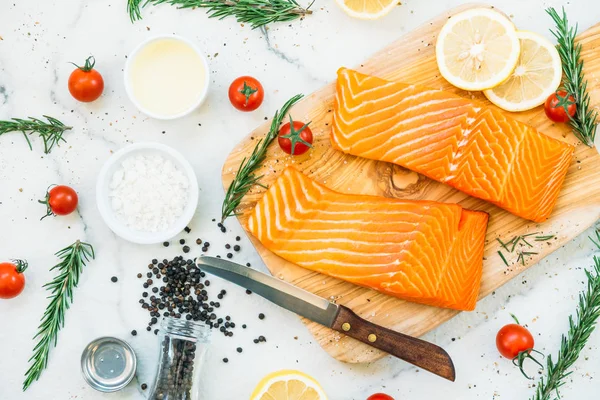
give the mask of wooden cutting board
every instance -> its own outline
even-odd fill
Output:
[[[484,297],[540,260],[582,232],[600,218],[600,156],[597,151],[581,144],[577,146],[573,160],[552,217],[546,223],[538,224],[524,220],[483,201],[470,197],[451,188],[394,165],[346,155],[331,148],[329,137],[334,95],[333,83],[305,98],[292,109],[294,120],[310,121],[315,140],[313,149],[306,155],[291,159],[274,144],[270,147],[267,160],[259,174],[265,174],[262,182],[268,186],[287,165],[293,165],[304,173],[331,188],[342,192],[367,194],[399,198],[422,199],[459,203],[466,208],[486,211],[491,215],[486,242],[480,298]],[[426,306],[408,302],[301,268],[273,254],[249,234],[254,245],[273,275],[319,295],[349,307],[364,318],[381,325],[414,336],[420,336],[456,315],[456,311]],[[420,84],[452,91],[466,97],[486,101],[481,93],[467,93],[451,86],[439,74],[435,58],[436,35],[450,15],[478,5],[470,4],[450,11],[425,24],[374,55],[357,69],[362,72],[387,79]],[[354,363],[375,361],[386,354],[315,323],[305,320],[306,325],[319,343],[330,355],[342,361]],[[600,104],[600,50],[600,23],[579,36],[592,103],[595,107]],[[525,267],[516,261],[516,255],[507,254],[510,267],[506,266],[497,253],[500,248],[496,238],[510,240],[513,236],[533,232],[557,235],[550,242],[533,242],[534,248],[527,250],[539,253],[527,258]],[[565,124],[552,124],[540,107],[530,111],[514,114],[515,118],[531,125],[548,135],[574,144],[578,143]],[[267,133],[271,122],[266,122],[239,144],[229,156],[223,168],[223,181],[225,189],[229,186],[242,159],[250,154],[258,139]],[[240,222],[245,226],[248,213],[265,190],[256,186],[246,197],[238,210]]]

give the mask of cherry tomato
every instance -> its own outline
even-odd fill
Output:
[[[313,140],[313,136],[312,132],[308,126],[311,122],[304,124],[303,122],[293,121],[290,115],[290,122],[283,125],[279,131],[278,142],[282,150],[288,154],[293,155],[301,155],[307,152],[312,146]]]
[[[229,98],[232,105],[238,110],[247,112],[255,110],[262,104],[264,97],[264,90],[260,82],[254,78],[249,76],[243,76],[234,80],[229,87]]]
[[[42,219],[51,215],[67,215],[73,212],[77,208],[78,202],[78,195],[71,187],[63,185],[51,186],[47,192],[45,200],[39,200],[39,203],[45,204],[47,207],[47,211],[46,215],[42,217]]]
[[[564,123],[568,122],[575,114],[577,109],[576,103],[574,97],[571,95],[567,95],[567,91],[561,90],[549,96],[545,103],[545,112],[549,119],[555,122]]]
[[[103,91],[104,87],[104,82],[100,73],[93,68],[95,64],[95,60],[93,56],[91,56],[85,61],[85,65],[81,67],[74,64],[77,68],[71,74],[68,81],[68,87],[71,94],[76,100],[83,102],[91,102],[99,98]]]
[[[529,352],[534,346],[534,339],[531,333],[523,326],[516,324],[508,324],[499,330],[496,339],[496,344],[499,352],[506,358],[513,359],[518,356],[522,352]]]
[[[376,393],[368,397],[367,400],[393,400],[395,399],[390,396],[385,394],[380,393]]]
[[[523,364],[526,359],[530,359],[538,365],[543,368],[542,364],[530,354],[534,352],[543,356],[543,354],[534,349],[534,339],[529,330],[522,326],[514,315],[510,314],[517,324],[510,324],[506,325],[500,329],[496,337],[496,345],[501,355],[512,360],[514,365],[519,367],[522,373],[526,378],[531,379],[524,371]]]
[[[13,260],[12,264],[9,262],[0,263],[0,299],[10,299],[16,297],[23,291],[25,284],[25,278],[23,274],[28,265],[26,261],[22,260]]]

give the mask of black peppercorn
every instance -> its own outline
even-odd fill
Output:
[[[258,316],[259,319],[262,320],[266,317],[265,316],[263,313],[260,313]]]
[[[185,239],[180,239],[179,243],[182,245],[186,244],[185,243]]]
[[[233,254],[231,253],[227,253],[227,258],[231,259],[233,256]]]
[[[239,347],[235,350],[239,353],[242,353],[243,351],[244,350],[240,347]]]
[[[238,252],[239,250],[240,252],[241,247],[239,245],[235,245],[234,247],[234,251]]]
[[[142,391],[143,390],[146,390],[147,388],[147,384],[145,383],[144,382],[141,386]]]
[[[228,358],[223,358],[223,362],[226,363],[228,363],[229,359],[228,361]]]
[[[169,245],[169,243],[170,242],[167,241],[163,242],[163,246],[166,247],[170,246]]]
[[[131,333],[132,336],[136,336],[137,335],[137,331],[136,330],[132,330]]]
[[[118,281],[118,278],[116,276],[112,276],[114,277],[111,277],[111,281],[114,283]]]
[[[186,233],[190,233],[191,231],[191,227],[190,229],[187,225],[184,229],[184,230]]]
[[[190,249],[190,247],[186,245],[185,247],[184,245],[182,249],[184,253],[189,253]]]

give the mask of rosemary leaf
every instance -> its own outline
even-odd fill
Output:
[[[548,241],[555,238],[557,236],[553,235],[547,235],[543,236],[537,236],[533,239],[536,241]]]
[[[570,119],[570,124],[576,137],[585,144],[592,147],[594,143],[597,126],[596,120],[598,115],[597,111],[590,107],[590,99],[587,90],[587,82],[584,76],[584,64],[581,58],[581,51],[582,47],[580,43],[575,44],[578,26],[570,27],[568,21],[566,13],[563,6],[561,17],[555,9],[550,7],[546,11],[554,21],[556,25],[556,29],[550,32],[557,38],[558,46],[558,51],[561,58],[564,77],[563,81],[565,90],[574,97],[577,107],[576,115]]]
[[[25,374],[25,380],[23,384],[23,392],[34,382],[38,380],[47,365],[50,348],[56,345],[59,330],[64,326],[65,313],[73,301],[73,290],[77,285],[84,267],[90,258],[94,259],[94,251],[92,245],[78,241],[57,252],[56,255],[61,261],[49,270],[57,270],[58,274],[52,281],[42,286],[50,291],[50,301],[42,318],[36,334],[33,339],[38,341],[34,348],[34,353],[28,361],[33,362]]]
[[[301,99],[304,95],[299,94],[288,100],[283,106],[280,111],[275,112],[270,129],[265,138],[259,140],[254,148],[250,157],[243,159],[234,179],[228,189],[222,205],[222,222],[228,217],[234,214],[236,209],[239,205],[246,194],[254,185],[258,185],[259,181],[262,176],[257,176],[256,172],[264,161],[269,144],[277,137],[279,128],[283,120],[288,113],[289,109]]]
[[[506,266],[509,266],[509,264],[506,259],[502,252],[500,251],[497,252],[503,261]]]
[[[551,400],[559,396],[558,390],[564,383],[565,378],[570,374],[569,370],[575,363],[593,331],[600,315],[600,257],[595,255],[593,271],[586,270],[587,282],[587,289],[579,294],[579,301],[575,316],[569,316],[569,330],[567,334],[562,336],[560,348],[555,363],[550,355],[547,358],[546,376],[540,379],[535,394],[530,400]],[[600,243],[592,240],[600,250]],[[597,232],[597,238],[600,239],[600,233]]]
[[[67,130],[73,129],[72,127],[64,125],[62,122],[55,118],[44,115],[45,121],[31,117],[28,119],[24,119],[14,118],[6,121],[0,120],[0,136],[5,133],[12,132],[22,132],[31,150],[33,149],[27,133],[31,134],[35,132],[42,138],[44,145],[44,151],[47,155],[57,143],[66,141],[63,137],[63,133]]]
[[[250,24],[253,29],[275,22],[285,22],[294,20],[313,13],[310,9],[314,1],[308,7],[304,8],[299,5],[296,0],[145,0],[128,0],[127,8],[132,22],[141,19],[141,8],[149,4],[154,5],[165,3],[176,6],[179,8],[206,8],[209,17],[222,19],[228,17],[235,17],[238,22]]]

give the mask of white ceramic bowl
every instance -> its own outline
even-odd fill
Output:
[[[153,118],[163,120],[171,120],[183,117],[190,114],[202,104],[206,98],[208,93],[210,82],[210,71],[207,58],[193,42],[187,39],[177,35],[158,35],[150,38],[139,44],[129,55],[126,62],[124,70],[124,82],[127,95],[133,104],[143,113]],[[143,107],[135,97],[130,79],[130,72],[132,63],[139,51],[152,42],[162,39],[174,39],[185,43],[195,51],[202,61],[205,71],[205,84],[202,92],[198,94],[198,97],[195,103],[191,105],[189,109],[178,114],[168,115],[163,115],[152,112]]]
[[[123,148],[116,152],[106,161],[99,174],[96,187],[96,201],[100,213],[105,222],[114,233],[124,239],[134,243],[143,244],[153,244],[168,241],[184,230],[193,217],[198,203],[199,189],[197,179],[192,167],[179,152],[165,145],[157,143],[136,143]],[[109,184],[115,171],[120,168],[124,159],[137,154],[156,154],[172,162],[189,179],[189,193],[188,202],[182,214],[166,231],[156,232],[143,232],[131,228],[117,218],[112,208],[111,204]]]

